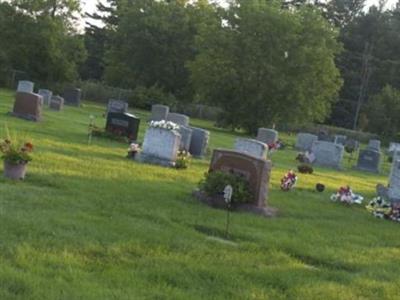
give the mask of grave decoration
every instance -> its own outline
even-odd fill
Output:
[[[7,138],[0,142],[0,151],[3,155],[2,156],[4,163],[4,177],[14,180],[24,180],[26,173],[27,165],[32,159],[31,153],[33,152],[34,145],[30,142],[26,142],[21,145],[16,141],[12,142],[10,138]]]
[[[369,202],[369,203],[366,207],[367,210],[372,213],[374,217],[400,222],[400,202],[391,202],[387,201],[384,197],[378,196]]]
[[[180,150],[179,152],[178,150],[177,160],[176,158],[175,167],[177,169],[187,169],[189,166],[191,159],[191,155],[188,151],[184,150]]]
[[[335,193],[331,195],[330,199],[335,202],[339,201],[340,202],[348,204],[361,204],[364,199],[361,195],[355,194],[353,192],[349,186],[345,186],[347,187],[340,187],[338,191]]]
[[[140,145],[141,144],[136,143],[132,143],[129,145],[128,152],[128,158],[135,159],[136,155],[140,153],[141,150]]]
[[[289,171],[289,172],[285,174],[283,178],[281,180],[281,186],[280,184],[281,190],[286,191],[292,190],[295,186],[297,182],[298,178],[294,171],[292,170]]]
[[[298,166],[298,169],[299,173],[306,174],[312,174],[314,170],[313,169],[311,165],[307,164],[302,164]]]
[[[230,215],[231,205],[232,203],[233,189],[231,185],[227,185],[224,189],[224,198],[225,202],[227,205],[227,213],[226,226],[225,235],[227,239],[229,236]]]
[[[165,129],[170,130],[174,130],[178,131],[180,127],[180,126],[173,122],[164,120],[160,120],[162,121],[151,121],[149,124],[150,127],[155,128]]]
[[[325,185],[320,183],[317,183],[316,186],[316,191],[321,192],[323,192],[325,189]]]

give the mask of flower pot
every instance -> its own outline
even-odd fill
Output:
[[[27,163],[24,163],[14,164],[7,161],[4,161],[4,176],[7,178],[14,180],[22,180],[25,178]]]

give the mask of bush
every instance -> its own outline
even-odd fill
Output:
[[[246,203],[250,202],[254,198],[250,190],[248,181],[242,176],[236,174],[219,171],[205,173],[205,177],[199,184],[200,189],[205,192],[209,196],[215,196],[222,195],[224,190],[227,185],[231,185],[233,189],[232,202],[235,203]]]

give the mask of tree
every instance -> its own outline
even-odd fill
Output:
[[[336,96],[341,84],[338,71],[334,63],[334,57],[341,49],[336,40],[336,32],[320,15],[316,9],[305,7],[295,10],[282,9],[276,4],[262,0],[236,0],[226,12],[221,11],[219,22],[211,23],[203,27],[197,40],[198,55],[190,67],[196,92],[210,103],[217,104],[225,111],[222,116],[224,123],[233,127],[241,127],[251,132],[262,126],[270,126],[275,123],[298,123],[308,121],[323,121],[329,114],[331,105]]]
[[[398,117],[400,113],[400,91],[394,88],[387,84],[380,93],[372,97],[371,98],[365,110],[368,120],[368,131],[376,133],[385,137],[394,138],[399,138],[398,134],[400,130],[400,120]]]

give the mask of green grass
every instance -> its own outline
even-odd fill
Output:
[[[374,218],[361,206],[347,206],[330,202],[329,195],[341,185],[350,184],[356,192],[363,194],[367,200],[373,197],[376,183],[386,183],[389,165],[385,164],[384,175],[376,175],[352,171],[346,157],[345,172],[318,168],[313,175],[300,175],[297,189],[288,193],[279,190],[279,180],[288,169],[296,167],[294,159],[296,152],[290,149],[274,153],[272,159],[274,165],[270,185],[269,204],[279,209],[279,218],[268,219],[244,213],[234,213],[232,217],[231,238],[234,243],[225,243],[209,237],[225,230],[225,212],[204,206],[192,198],[191,193],[208,167],[208,160],[195,160],[188,170],[177,170],[136,163],[125,158],[127,146],[121,143],[95,138],[92,145],[87,145],[87,128],[90,113],[97,115],[97,125],[103,126],[105,120],[100,117],[105,108],[86,102],[83,108],[66,107],[63,112],[55,112],[45,109],[43,122],[33,123],[7,116],[6,112],[12,109],[13,93],[2,90],[0,94],[0,136],[4,135],[4,123],[21,137],[31,137],[36,147],[34,160],[30,165],[27,179],[23,182],[12,182],[0,176],[0,299],[279,299],[399,299],[400,281],[399,273],[400,257],[399,224]],[[232,133],[214,128],[211,123],[193,119],[192,124],[211,129],[211,148],[219,147],[232,148],[235,137]],[[313,192],[316,182],[323,182],[327,187],[326,193]],[[148,112],[134,111],[145,120]],[[142,120],[140,140],[146,127]],[[292,143],[295,137],[282,136]]]

